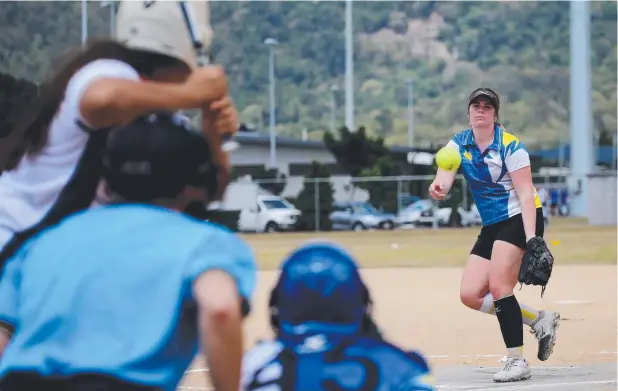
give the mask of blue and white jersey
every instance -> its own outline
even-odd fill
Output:
[[[302,344],[289,346],[278,340],[260,342],[245,354],[243,361],[241,391],[313,391],[336,390],[354,391],[358,390],[377,391],[431,391],[435,389],[429,367],[425,359],[417,352],[406,352],[382,340],[358,336],[334,343],[330,342],[327,336],[320,334],[307,337]]]
[[[509,174],[530,165],[529,153],[519,139],[496,124],[493,141],[483,153],[474,141],[472,129],[468,129],[456,134],[446,146],[454,148],[459,152],[462,159],[461,163],[463,174],[469,185],[484,225],[488,225],[500,222],[521,213],[521,204]],[[537,209],[542,206],[535,188],[535,202]]]
[[[174,391],[198,350],[197,308],[193,295],[193,282],[205,272],[215,269],[226,271],[236,280],[239,297],[249,300],[256,285],[256,266],[252,251],[238,236],[224,228],[159,207],[143,205],[118,205],[95,208],[68,217],[59,224],[34,237],[5,265],[0,284],[0,321],[14,326],[15,332],[0,361],[0,377],[15,371],[34,372],[43,376],[70,376],[82,374],[102,374],[134,384],[148,386],[167,391]]]

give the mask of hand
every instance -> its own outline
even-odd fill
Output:
[[[214,116],[213,120],[214,122],[214,126],[219,134],[231,136],[239,129],[240,125],[238,112],[230,96],[225,96],[225,97],[210,104],[208,109]]]
[[[210,201],[217,201],[222,199],[226,188],[231,180],[231,174],[232,170],[229,155],[222,148],[223,136],[233,134],[238,130],[238,114],[230,98],[226,96],[224,98],[203,107],[202,114],[202,131],[204,135],[208,140],[213,159],[216,163],[219,169],[218,174],[218,191]]]
[[[443,184],[436,179],[432,183],[429,188],[429,193],[431,197],[435,200],[440,200],[444,199],[447,193],[444,188]]]
[[[219,66],[213,65],[194,69],[187,79],[183,84],[183,88],[194,98],[199,107],[217,100],[224,99],[228,93],[228,81],[224,69]]]

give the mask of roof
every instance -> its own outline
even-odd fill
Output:
[[[276,142],[278,146],[319,150],[327,149],[322,141],[314,140],[303,140],[286,137],[277,137]],[[269,135],[257,133],[258,132],[238,132],[236,135],[236,139],[240,144],[249,145],[269,145],[270,141]],[[428,152],[433,153],[432,149],[424,148],[412,148],[405,146],[387,146],[391,152],[397,153],[420,152]]]

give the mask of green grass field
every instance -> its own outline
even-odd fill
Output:
[[[480,228],[470,228],[433,230],[427,229],[384,231],[259,234],[248,234],[242,235],[253,248],[262,269],[276,269],[282,260],[293,248],[310,239],[325,239],[337,242],[345,247],[355,255],[363,267],[454,267],[463,266]],[[603,227],[589,226],[585,219],[553,218],[547,228],[545,237],[558,264],[617,264],[617,227]]]

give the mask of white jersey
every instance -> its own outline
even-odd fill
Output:
[[[54,209],[55,213],[62,214],[65,209],[74,207],[76,198],[90,197],[90,191],[84,191],[84,186],[80,184],[89,172],[84,165],[97,163],[93,156],[87,156],[89,141],[93,136],[86,132],[87,126],[80,112],[80,101],[84,92],[95,80],[103,78],[120,78],[134,80],[140,80],[138,72],[127,64],[120,61],[108,59],[99,59],[88,64],[74,74],[67,85],[64,99],[50,126],[47,142],[39,154],[35,156],[25,156],[14,170],[3,172],[0,176],[0,250],[8,243],[15,233],[31,228],[39,223]]]

